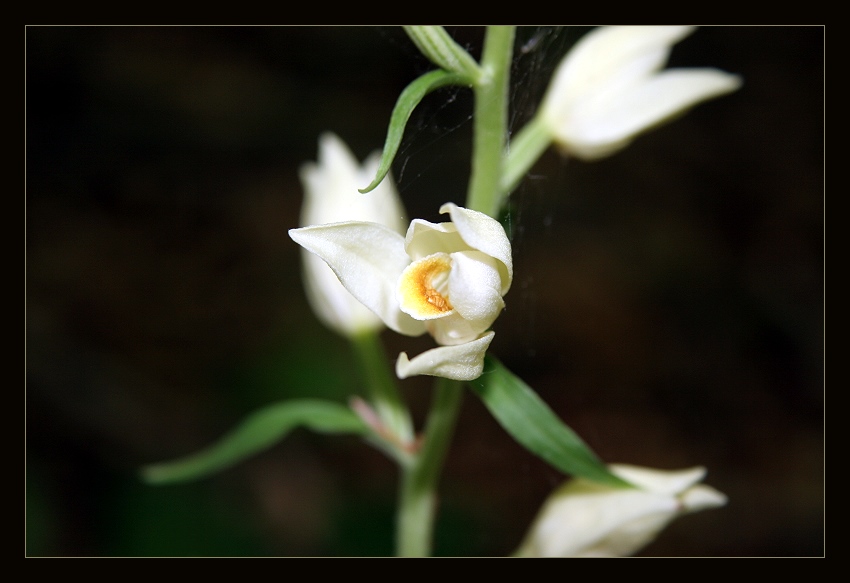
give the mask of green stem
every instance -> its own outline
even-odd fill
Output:
[[[436,491],[442,466],[455,425],[463,395],[463,388],[460,382],[438,377],[436,392],[423,437],[422,447],[411,464],[404,467],[400,495],[396,538],[397,556],[424,557],[431,555],[434,524],[436,516]]]
[[[466,206],[494,217],[498,214],[503,197],[502,174],[507,138],[507,114],[509,75],[515,32],[515,26],[490,26],[486,32],[479,77],[474,85],[475,101],[472,169]],[[402,480],[397,521],[396,545],[398,556],[430,556],[432,548],[433,531],[436,515],[437,486],[447,448],[462,404],[463,388],[457,381],[440,378],[436,379],[436,394],[428,418],[421,449],[413,458],[410,464],[402,466]]]
[[[466,207],[497,217],[503,197],[501,179],[504,153],[507,138],[508,94],[510,65],[512,57],[515,26],[492,26],[487,29],[482,55],[481,68],[482,73],[474,87],[475,102],[472,170]]]
[[[508,155],[505,162],[501,184],[504,195],[509,194],[518,184],[552,142],[552,137],[542,120],[541,116],[537,115],[524,126],[511,141]]]
[[[386,356],[377,333],[369,331],[351,337],[353,347],[363,370],[370,393],[371,403],[388,435],[388,440],[401,447],[409,446],[413,440],[413,427],[409,412],[397,387],[394,373],[389,366]]]

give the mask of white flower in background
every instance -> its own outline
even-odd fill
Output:
[[[470,381],[482,373],[484,355],[495,333],[487,331],[504,306],[503,296],[510,289],[513,273],[510,243],[500,223],[485,214],[447,203],[440,208],[440,213],[450,215],[451,222],[437,224],[418,219],[411,222],[405,237],[384,225],[373,222],[351,221],[290,230],[290,235],[297,243],[327,262],[347,290],[376,314],[392,329],[413,337],[428,331],[441,346],[427,351],[411,360],[402,352],[395,369],[400,378],[423,374]]]
[[[379,186],[367,194],[358,193],[358,188],[369,182],[376,173],[380,160],[380,153],[376,152],[369,156],[361,166],[342,140],[333,133],[324,133],[319,140],[318,163],[307,163],[300,168],[300,176],[305,195],[299,223],[304,226],[355,220],[376,222],[402,234],[407,223],[404,210],[391,178],[387,176]],[[383,322],[344,288],[328,265],[313,253],[302,249],[305,283],[308,299],[318,318],[329,327],[342,335],[351,336],[361,332],[383,328]]]
[[[632,555],[654,540],[661,530],[676,517],[693,512],[725,505],[728,498],[717,490],[699,483],[706,474],[705,468],[699,467],[677,471],[665,471],[626,465],[613,464],[608,467],[614,474],[636,486],[636,488],[619,488],[603,485],[583,479],[571,479],[554,492],[545,503],[516,555],[527,557],[611,557]]]
[[[711,68],[662,69],[666,63],[672,46],[696,29],[684,26],[613,26],[593,29],[575,45],[558,66],[541,106],[543,122],[557,144],[567,153],[586,160],[598,159],[612,154],[629,144],[637,135],[701,102],[737,90],[742,83],[738,76]]]

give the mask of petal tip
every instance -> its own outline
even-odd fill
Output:
[[[395,368],[397,377],[400,379],[405,379],[412,375],[409,374],[410,366],[410,360],[405,352],[401,352],[398,357]]]
[[[439,210],[440,215],[441,214],[450,214],[453,209],[457,208],[457,205],[451,202],[447,202],[442,205]]]

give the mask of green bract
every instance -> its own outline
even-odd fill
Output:
[[[405,31],[420,51],[443,70],[459,74],[467,78],[469,83],[473,83],[480,75],[480,68],[473,58],[449,36],[442,26],[404,26]]]
[[[376,188],[388,173],[399,147],[406,124],[413,110],[427,94],[441,87],[449,85],[468,85],[465,76],[441,70],[436,70],[425,74],[415,80],[405,88],[397,101],[392,113],[379,167],[372,182],[364,188],[360,189],[360,193],[367,193]]]

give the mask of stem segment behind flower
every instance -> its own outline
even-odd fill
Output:
[[[484,74],[474,86],[475,98],[475,120],[472,171],[466,207],[483,212],[493,217],[497,217],[502,199],[501,180],[503,160],[507,135],[507,103],[510,65],[512,55],[515,30],[514,26],[490,26],[487,31],[484,44],[481,67]]]
[[[487,29],[482,58],[481,68],[482,74],[473,87],[475,93],[474,134],[472,169],[466,207],[497,217],[503,198],[502,173],[507,135],[507,104],[510,64],[512,58],[515,26],[492,26]],[[397,555],[402,556],[427,556],[431,554],[436,507],[436,490],[445,455],[462,404],[463,388],[457,381],[439,378],[436,381],[436,393],[428,419],[421,449],[409,466],[404,467],[397,520]]]

